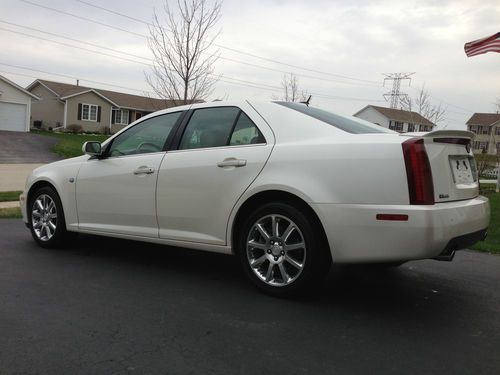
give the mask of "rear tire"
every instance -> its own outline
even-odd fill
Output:
[[[36,190],[28,203],[27,212],[31,233],[38,245],[45,248],[54,248],[60,246],[69,236],[66,228],[63,208],[59,196],[53,187],[45,186]]]
[[[322,231],[315,220],[301,210],[287,203],[281,202],[272,202],[259,207],[251,213],[240,228],[237,240],[237,250],[240,262],[246,275],[258,288],[270,295],[281,297],[291,297],[310,293],[321,285],[331,265],[331,259],[327,244]]]

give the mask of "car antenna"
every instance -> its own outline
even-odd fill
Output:
[[[305,101],[301,101],[301,103],[307,105],[305,106],[309,106],[309,105],[312,95],[309,95],[308,99]]]

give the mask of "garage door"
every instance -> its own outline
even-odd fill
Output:
[[[0,102],[0,130],[19,131],[26,132],[26,114],[27,106],[22,104],[17,104]]]

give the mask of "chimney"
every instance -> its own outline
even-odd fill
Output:
[[[76,80],[76,85],[79,86],[79,79]]]

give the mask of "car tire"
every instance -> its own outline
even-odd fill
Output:
[[[267,294],[279,297],[295,297],[310,293],[321,285],[331,265],[331,259],[323,232],[316,220],[302,210],[288,203],[280,202],[273,202],[261,206],[250,213],[239,230],[237,249],[239,259],[245,273],[256,286]]]
[[[65,219],[62,205],[59,197],[55,189],[49,186],[45,186],[36,190],[30,199],[27,209],[29,224],[32,236],[39,246],[46,248],[55,248],[60,246],[71,235],[66,231]]]

